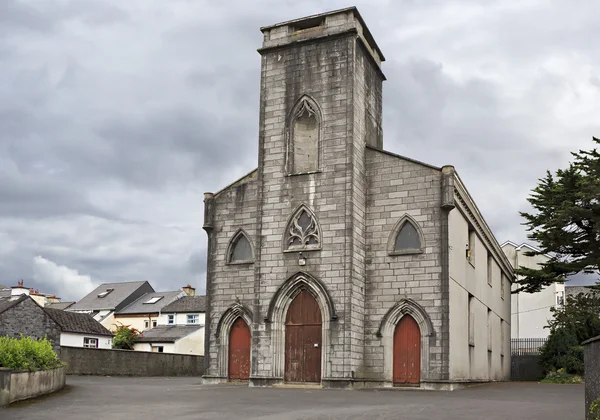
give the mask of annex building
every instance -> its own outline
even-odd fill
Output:
[[[436,167],[384,150],[382,131],[382,93],[384,57],[356,8],[349,8],[260,28],[262,32],[258,168],[220,191],[205,194],[204,228],[208,234],[207,294],[205,354],[205,381],[248,380],[251,387],[300,382],[318,383],[326,387],[352,387],[409,385],[450,390],[463,383],[509,379],[510,370],[510,294],[513,269],[453,166]]]

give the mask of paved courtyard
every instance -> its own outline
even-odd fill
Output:
[[[13,405],[0,411],[0,420],[19,419],[27,420],[44,419],[76,420],[83,419],[137,420],[170,419],[267,419],[280,420],[303,419],[417,419],[471,420],[475,419],[580,420],[584,418],[584,390],[582,385],[548,385],[532,383],[504,383],[485,385],[454,392],[421,391],[415,390],[366,391],[272,388],[252,388],[236,385],[202,385],[199,378],[126,378],[104,377],[68,377],[68,388],[60,393]]]

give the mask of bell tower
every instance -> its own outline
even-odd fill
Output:
[[[261,324],[275,294],[287,280],[301,273],[303,279],[314,279],[327,295],[332,307],[323,312],[336,313],[335,319],[323,319],[322,381],[349,381],[361,374],[364,357],[365,267],[366,244],[365,239],[366,187],[365,147],[382,148],[382,82],[386,79],[380,67],[384,57],[356,8],[352,7],[263,27],[263,42],[259,52],[261,56],[261,83],[259,129],[259,157],[257,179],[256,254],[253,313],[262,315],[255,321]],[[283,376],[283,346],[279,341],[284,339],[278,325],[267,319],[253,337],[253,359],[251,379],[257,385],[282,380]],[[311,238],[305,243],[297,238]]]

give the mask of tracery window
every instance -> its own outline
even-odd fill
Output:
[[[300,250],[321,249],[321,232],[317,221],[313,213],[306,206],[301,206],[290,220],[285,232],[285,238],[284,249],[289,250]]]

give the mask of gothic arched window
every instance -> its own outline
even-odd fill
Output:
[[[284,250],[312,250],[321,248],[321,231],[315,216],[306,206],[302,205],[295,212],[289,221],[284,236]]]
[[[388,251],[390,255],[395,255],[419,253],[423,252],[424,246],[424,242],[422,233],[416,221],[408,215],[405,215],[399,220],[391,234],[388,243]]]
[[[307,96],[303,96],[294,107],[291,117],[289,128],[288,166],[288,173],[295,174],[311,172],[317,171],[319,167],[319,144],[321,117],[319,109],[317,105],[312,99]]]
[[[232,238],[229,245],[227,253],[227,262],[231,264],[251,263],[254,259],[251,244],[247,236],[244,231],[240,229]]]

